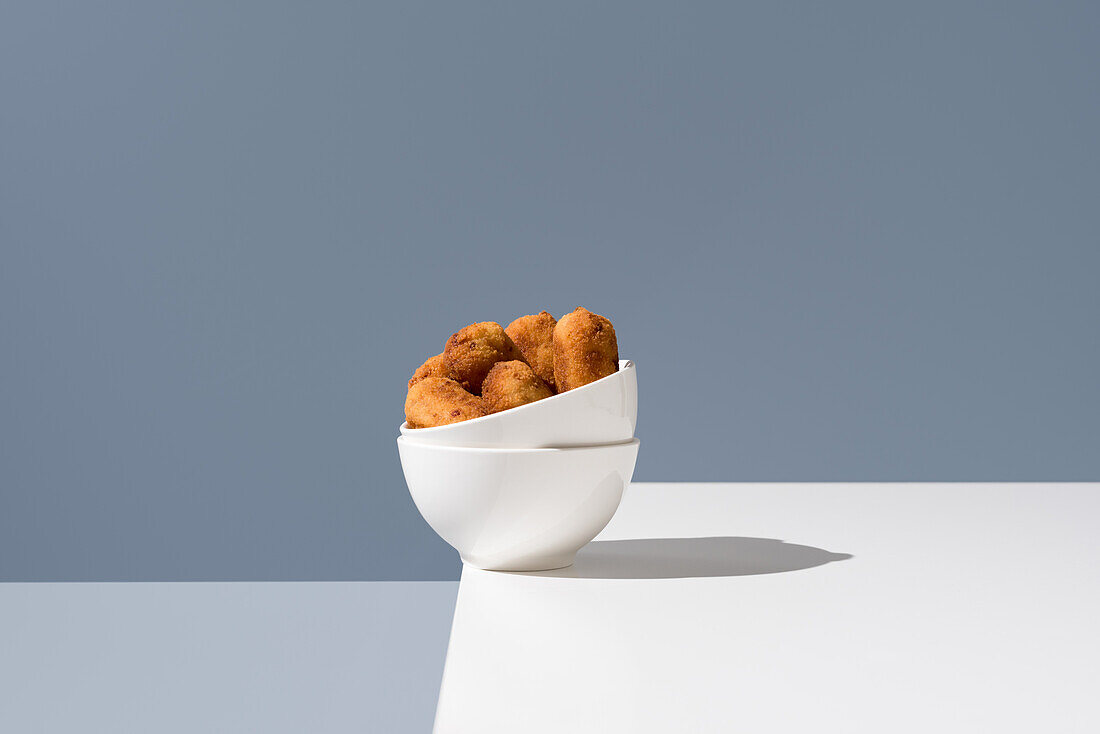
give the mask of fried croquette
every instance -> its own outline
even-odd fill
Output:
[[[468,326],[453,334],[446,343],[444,354],[452,378],[474,395],[480,395],[483,380],[490,369],[496,362],[522,359],[522,354],[512,340],[497,322],[480,322]]]
[[[615,329],[609,320],[582,307],[578,307],[572,312],[563,316],[557,323],[553,332],[553,358],[555,381],[559,393],[585,385],[614,373],[618,370],[618,353]]]
[[[408,384],[409,389],[418,382],[428,377],[442,377],[447,378],[452,377],[445,356],[441,353],[426,360],[414,373]]]
[[[517,318],[504,331],[513,341],[534,373],[553,390],[556,389],[553,362],[553,331],[557,322],[550,313],[543,311],[538,314],[528,315]]]
[[[531,366],[521,360],[497,362],[489,371],[484,380],[482,387],[482,401],[487,414],[492,414],[550,397],[554,394],[543,380],[536,375]]]
[[[418,381],[409,388],[405,405],[406,420],[410,428],[424,428],[459,422],[484,416],[486,412],[481,398],[471,394],[455,381],[447,378],[429,376]]]

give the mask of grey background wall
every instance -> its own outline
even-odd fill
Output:
[[[419,519],[403,485],[394,444],[408,373],[464,323],[585,305],[614,319],[624,354],[638,360],[641,388],[639,480],[1094,480],[1100,478],[1100,142],[1100,13],[1094,3],[762,3],[743,4],[549,3],[45,3],[20,0],[0,10],[0,580],[272,579],[454,579],[458,559]]]

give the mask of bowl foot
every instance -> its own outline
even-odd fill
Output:
[[[482,570],[495,571],[526,572],[554,570],[570,566],[574,563],[576,552],[571,553],[512,559],[505,561],[498,559],[477,559],[462,557],[463,563]]]

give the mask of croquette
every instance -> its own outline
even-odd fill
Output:
[[[497,362],[488,372],[482,386],[482,400],[486,413],[492,414],[550,397],[554,394],[543,380],[536,375],[531,366],[521,360]]]
[[[557,323],[553,332],[553,359],[555,382],[559,393],[574,389],[590,383],[614,373],[618,370],[618,351],[615,329],[609,320],[582,307],[578,307],[572,312],[563,316]]]
[[[537,376],[552,390],[556,389],[553,361],[553,333],[556,323],[555,317],[543,310],[541,313],[523,316],[513,321],[504,331],[513,340],[526,362]]]
[[[409,389],[418,382],[428,377],[442,377],[447,378],[452,377],[445,356],[441,353],[426,360],[414,373],[408,384]]]
[[[447,341],[444,352],[444,357],[453,379],[473,395],[480,395],[483,381],[490,368],[498,362],[522,359],[522,354],[515,344],[502,327],[496,322],[480,322],[468,326],[453,334]]]
[[[429,376],[418,381],[409,388],[405,405],[406,420],[410,428],[425,428],[459,422],[484,416],[486,412],[481,398],[470,393],[455,381],[447,378]]]

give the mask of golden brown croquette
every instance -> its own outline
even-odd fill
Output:
[[[441,353],[426,360],[421,366],[417,368],[408,384],[409,389],[418,382],[428,377],[438,377],[451,378],[451,373],[443,353]]]
[[[453,334],[446,343],[444,354],[449,369],[453,378],[467,390],[476,395],[480,395],[482,382],[491,367],[498,362],[518,359],[522,359],[522,355],[512,340],[497,322],[480,322],[468,326]]]
[[[578,308],[558,320],[553,332],[553,360],[556,385],[559,393],[579,387],[612,374],[618,370],[618,353],[615,329],[609,320],[582,307]]]
[[[552,396],[552,392],[542,379],[537,376],[529,365],[518,360],[495,363],[488,373],[482,385],[482,399],[486,413],[492,414],[540,400]]]
[[[481,398],[471,394],[455,381],[447,378],[429,376],[418,381],[409,388],[405,405],[406,420],[410,428],[423,428],[459,422],[482,416],[486,414]]]
[[[511,338],[522,354],[524,359],[538,377],[548,385],[551,390],[555,390],[555,383],[553,361],[553,332],[557,320],[549,313],[543,310],[541,313],[523,316],[516,319],[505,329],[506,334]]]

